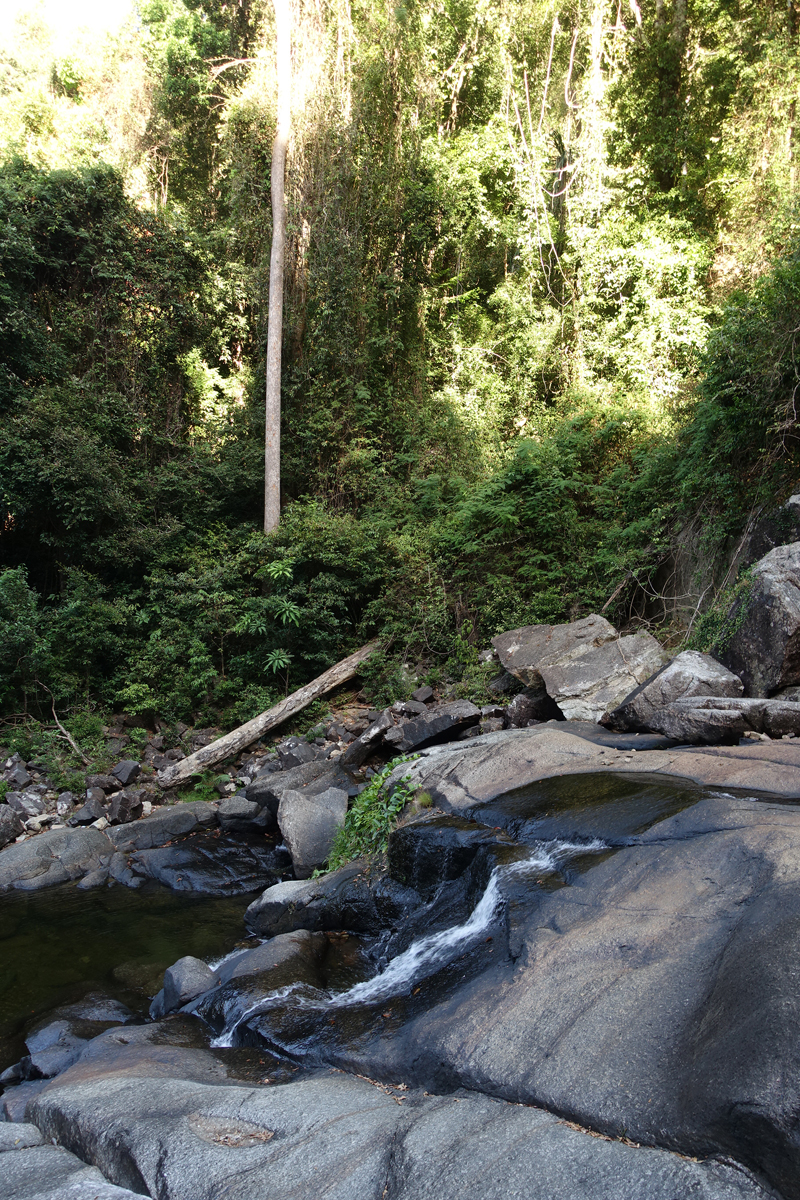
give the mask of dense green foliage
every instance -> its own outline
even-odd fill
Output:
[[[642,0],[624,12],[606,0],[412,0],[408,3],[296,4],[294,130],[288,177],[290,240],[285,290],[282,526],[269,539],[260,534],[265,330],[271,226],[269,172],[274,116],[273,10],[267,0],[152,0],[114,41],[55,57],[43,28],[24,22],[0,61],[0,110],[5,140],[0,169],[0,483],[0,704],[6,713],[48,715],[52,693],[61,709],[124,708],[179,719],[242,721],[378,632],[388,645],[367,681],[377,699],[409,689],[410,665],[480,691],[477,649],[493,632],[526,622],[563,620],[600,607],[620,623],[654,619],[650,600],[678,529],[701,513],[712,558],[755,512],[774,505],[798,484],[796,332],[800,325],[795,124],[799,27],[794,5],[765,0]]]

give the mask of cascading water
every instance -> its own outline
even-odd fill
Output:
[[[380,1001],[408,990],[434,968],[440,968],[486,931],[492,923],[503,901],[502,883],[514,877],[530,875],[538,879],[543,875],[556,872],[566,860],[579,854],[598,853],[609,848],[608,843],[596,838],[583,843],[559,840],[540,843],[527,857],[512,864],[497,867],[493,870],[483,895],[466,921],[449,929],[421,937],[389,962],[381,973],[325,1000],[326,1010]],[[301,985],[289,985],[265,996],[243,1013],[238,1011],[234,1020],[226,1023],[223,1032],[210,1044],[215,1047],[231,1047],[234,1043],[236,1030],[254,1016],[262,1015],[277,1003],[284,1000]],[[316,1003],[303,996],[298,996],[296,1002],[301,1006]]]

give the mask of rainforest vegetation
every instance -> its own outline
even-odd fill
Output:
[[[800,236],[798,161],[800,4],[782,0],[294,0],[282,387],[282,517],[275,533],[263,534],[264,374],[271,232],[270,163],[276,108],[275,19],[271,0],[141,0],[120,34],[57,51],[33,6],[0,49],[0,705],[8,729],[49,717],[53,701],[65,719],[116,710],[229,726],[248,718],[375,635],[386,647],[367,681],[376,700],[403,693],[410,668],[456,681],[477,671],[477,653],[498,630],[602,610],[621,627],[642,623],[676,643],[690,625],[701,598],[658,602],[675,542],[688,526],[701,530],[702,554],[714,561],[756,517],[796,491]]]

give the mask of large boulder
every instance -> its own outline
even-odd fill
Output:
[[[24,823],[19,813],[12,807],[7,804],[0,804],[0,848],[15,840],[25,829]]]
[[[650,730],[654,713],[677,700],[696,696],[737,697],[743,694],[742,680],[710,656],[693,650],[688,650],[680,653],[626,697],[619,706],[609,713],[606,723],[612,728],[624,731]]]
[[[33,891],[77,879],[108,864],[114,849],[106,835],[101,830],[90,828],[58,829],[39,834],[34,838],[8,846],[0,854],[0,892],[12,889]]]
[[[160,808],[150,816],[128,824],[116,826],[109,829],[108,836],[116,849],[123,851],[140,850],[163,846],[180,836],[215,826],[217,822],[217,804],[213,802],[191,801]]]
[[[670,737],[689,744],[733,744],[748,732],[765,734],[772,738],[800,735],[800,703],[778,700],[734,697],[728,698],[695,696],[677,700],[652,714],[649,725]]]
[[[727,614],[726,627],[734,631],[726,643],[713,651],[722,663],[742,679],[746,696],[768,697],[778,690],[800,683],[800,541],[788,545],[778,546],[763,557],[752,569],[751,584],[734,603]]]
[[[558,662],[563,665],[604,644],[619,637],[617,630],[602,616],[593,614],[574,622],[560,625],[536,625],[519,628],[494,637],[492,643],[504,668],[519,679],[530,688],[543,691],[546,685],[542,675],[542,667]]]
[[[296,876],[300,879],[307,879],[315,869],[322,866],[329,857],[337,832],[344,822],[348,807],[348,795],[346,791],[333,787],[311,796],[303,792],[290,790],[283,793],[278,810],[278,822],[283,838],[291,856]]]
[[[0,1154],[0,1192],[5,1200],[148,1200],[148,1193],[141,1191],[136,1192],[109,1183],[97,1168],[86,1163],[62,1147],[55,1145],[36,1145]]]
[[[260,935],[269,937],[299,929],[317,931],[346,929],[354,932],[378,934],[421,903],[416,892],[382,876],[375,877],[367,873],[365,862],[356,862],[313,880],[286,881],[270,887],[246,909],[245,920],[249,928]]]
[[[634,688],[649,678],[664,662],[665,652],[657,640],[647,633],[639,633],[605,642],[601,645],[567,661],[560,660],[541,667],[541,673],[549,696],[555,701],[565,718],[592,721],[597,721],[621,702]]]
[[[331,787],[340,788],[354,795],[357,789],[347,772],[325,760],[316,760],[298,766],[286,771],[271,771],[258,775],[245,790],[246,799],[268,809],[276,822],[281,798],[286,791],[300,791],[308,795],[317,794]]]
[[[33,1106],[35,1119],[44,1132],[103,1168],[108,1177],[169,1200],[280,1200],[288,1196],[334,1200],[462,1200],[466,1197],[494,1200],[523,1195],[529,1200],[671,1200],[679,1196],[702,1200],[768,1200],[769,1193],[743,1168],[727,1163],[693,1161],[659,1149],[643,1148],[593,1136],[542,1110],[474,1094],[409,1096],[404,1090],[338,1072],[275,1086],[248,1089],[204,1085],[178,1079],[101,1077],[78,1084],[51,1087]]]
[[[123,868],[115,858],[111,865],[114,878],[129,885],[134,881],[121,875],[126,870],[135,877],[152,879],[174,890],[222,896],[243,894],[260,890],[278,878],[290,864],[288,856],[262,839],[244,842],[205,833],[194,833],[173,844],[139,851],[130,855]]]
[[[408,721],[385,734],[385,740],[394,750],[404,754],[436,743],[453,740],[458,733],[471,726],[477,726],[481,718],[481,710],[467,700],[457,700],[430,709],[426,712]]]
[[[212,971],[205,962],[193,956],[186,956],[180,959],[165,971],[163,987],[154,999],[150,1007],[150,1015],[155,1019],[159,1019],[213,988],[219,983],[219,976]]]

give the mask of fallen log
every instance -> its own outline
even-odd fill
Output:
[[[315,699],[353,678],[360,667],[378,647],[379,641],[373,641],[338,663],[308,684],[295,691],[278,704],[236,729],[197,751],[174,765],[159,772],[157,778],[159,785],[164,789],[182,785],[192,777],[234,755],[255,741],[266,732],[299,712]]]

